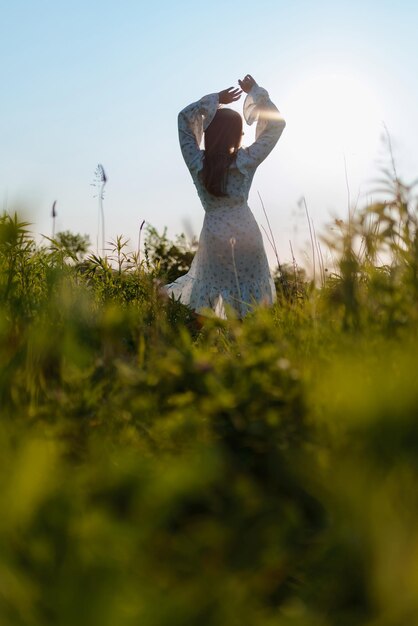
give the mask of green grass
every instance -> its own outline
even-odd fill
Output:
[[[272,308],[258,308],[243,321],[209,319],[200,330],[188,308],[165,298],[160,285],[182,273],[193,256],[182,237],[173,243],[152,229],[147,234],[144,259],[128,253],[123,238],[118,238],[108,259],[92,256],[82,262],[75,250],[80,242],[66,235],[43,247],[36,246],[27,225],[11,214],[0,218],[0,624],[7,626],[91,626],[166,625],[395,626],[418,623],[418,416],[417,357],[418,255],[416,210],[412,190],[394,179],[388,201],[366,208],[339,229],[331,243],[338,268],[320,288],[306,282],[292,285],[292,271],[277,277],[279,300]]]

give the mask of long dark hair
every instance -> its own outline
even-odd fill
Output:
[[[212,121],[206,130],[204,140],[205,148],[204,163],[202,173],[203,183],[208,192],[215,196],[220,197],[226,196],[226,189],[228,177],[228,169],[235,157],[240,146],[242,135],[242,116],[234,110],[225,108],[217,111]]]

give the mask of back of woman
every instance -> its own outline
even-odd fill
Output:
[[[180,146],[205,212],[205,216],[197,252],[188,273],[165,287],[168,293],[200,314],[210,314],[210,310],[220,317],[225,318],[230,314],[242,318],[257,304],[272,304],[276,298],[275,287],[270,272],[259,227],[248,205],[248,196],[254,174],[258,166],[269,154],[277,142],[285,126],[285,122],[277,108],[271,101],[267,91],[258,86],[251,76],[247,75],[239,84],[242,90],[232,88],[206,96],[182,110],[178,118]],[[242,117],[234,111],[218,107],[238,100],[243,90],[247,93],[243,111],[246,122],[250,124],[257,120],[256,141],[246,149],[240,146],[242,134]],[[199,149],[204,134],[205,140],[205,150]]]

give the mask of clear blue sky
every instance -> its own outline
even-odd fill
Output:
[[[57,199],[58,229],[90,234],[92,242],[96,243],[97,209],[91,184],[96,163],[103,163],[108,176],[105,203],[107,239],[122,233],[136,241],[138,225],[143,218],[160,229],[166,224],[171,235],[184,231],[187,224],[198,235],[204,213],[179,152],[176,123],[178,110],[203,95],[236,84],[238,78],[250,72],[268,91],[288,122],[278,146],[257,172],[249,202],[259,223],[265,225],[256,190],[263,196],[282,258],[289,258],[288,239],[292,239],[302,262],[308,231],[297,200],[304,194],[318,231],[335,215],[345,216],[347,200],[344,166],[345,157],[352,198],[364,193],[377,171],[377,161],[383,152],[377,140],[384,120],[391,134],[400,173],[408,180],[418,175],[418,43],[416,35],[418,4],[414,1],[294,1],[286,3],[274,0],[193,2],[186,0],[156,2],[76,0],[68,2],[1,0],[0,29],[0,78],[2,86],[0,129],[0,196],[9,208],[25,206],[37,232],[51,234],[50,214],[52,202]],[[253,128],[244,137],[249,142]]]

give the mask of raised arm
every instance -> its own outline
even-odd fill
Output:
[[[178,115],[178,128],[180,145],[183,156],[187,166],[191,171],[199,168],[202,159],[200,145],[204,131],[212,120],[218,108],[219,102],[219,97],[218,93],[213,93],[205,96],[198,101],[191,104],[184,108]]]
[[[239,89],[231,87],[220,92],[207,95],[184,108],[178,115],[178,128],[180,145],[184,160],[190,171],[199,170],[202,162],[202,152],[200,149],[203,133],[207,128],[213,119],[220,104],[228,104],[239,99],[242,92]]]
[[[250,75],[247,75],[243,81],[239,81],[241,87],[247,94],[244,104],[243,112],[246,122],[250,125],[257,120],[256,135],[255,142],[250,146],[244,149],[247,157],[247,161],[250,166],[255,168],[265,159],[275,146],[281,135],[285,127],[286,123],[276,106],[272,103],[266,90],[260,87]]]

